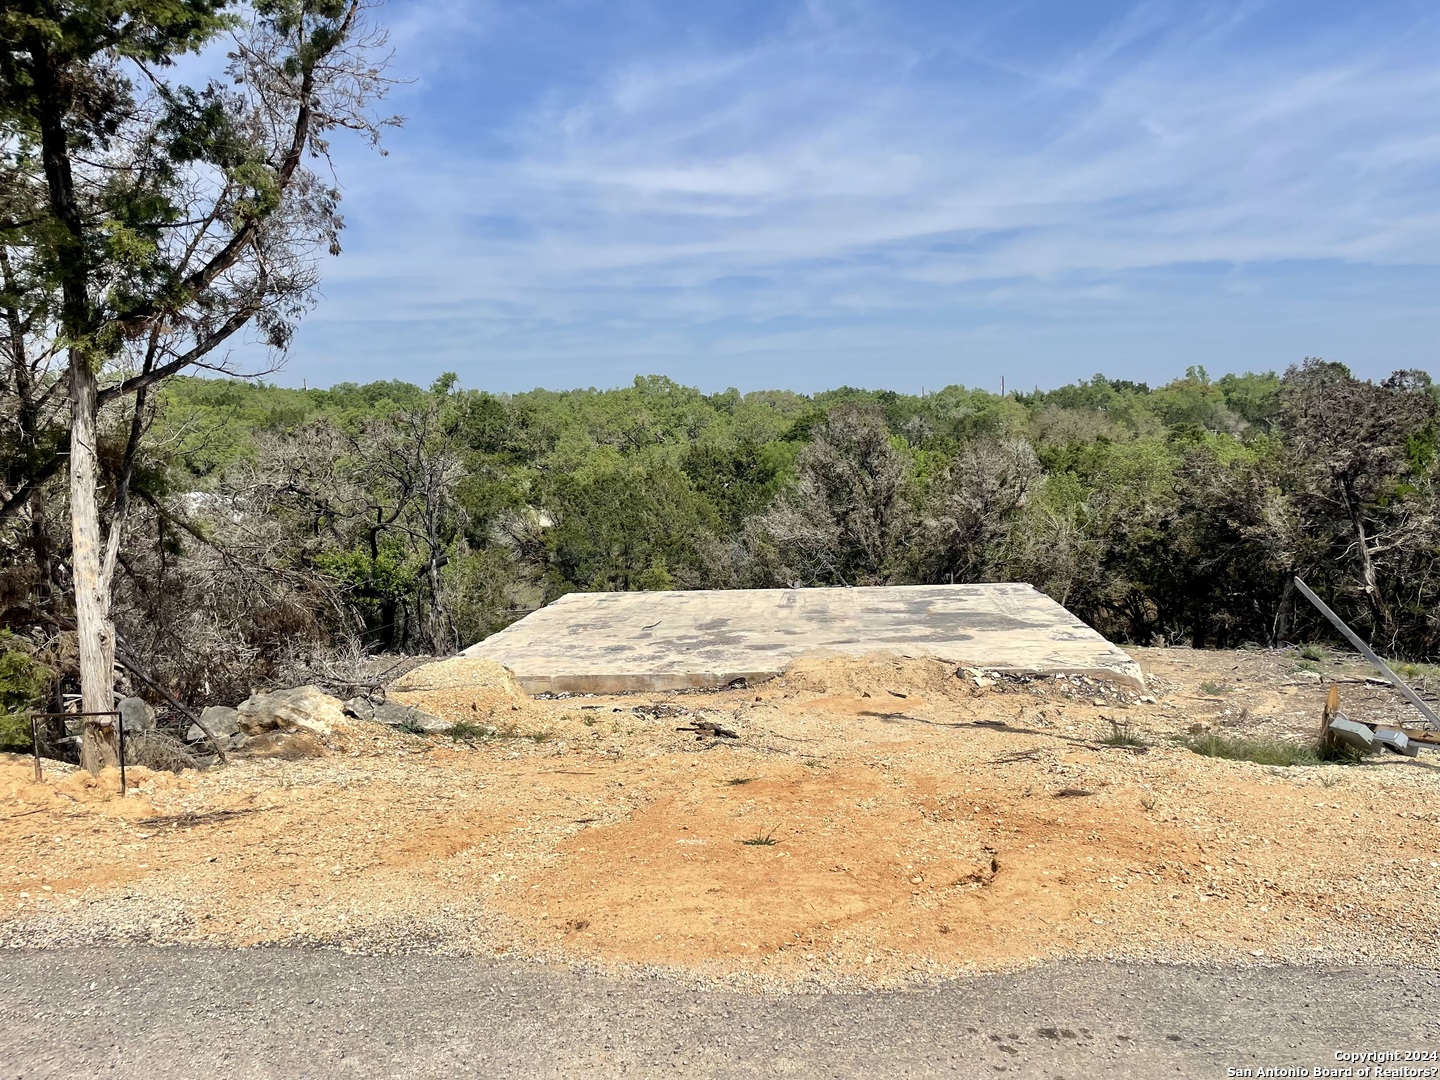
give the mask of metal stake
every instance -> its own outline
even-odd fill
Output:
[[[1440,730],[1440,717],[1352,630],[1297,576],[1294,580],[1298,590],[1357,648],[1420,713],[1431,727]]]
[[[32,714],[30,718],[30,724],[32,736],[32,751],[34,758],[34,779],[36,783],[42,782],[42,768],[38,742],[38,728],[36,715]]]

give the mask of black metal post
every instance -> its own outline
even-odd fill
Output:
[[[32,742],[36,756],[36,774],[38,780],[40,773],[38,749],[38,739],[34,738],[36,731],[35,725],[37,719],[80,719],[82,728],[81,737],[83,741],[83,729],[85,721],[97,717],[109,717],[118,728],[118,737],[120,757],[120,769],[122,785],[121,793],[122,797],[126,794],[125,747],[125,736],[122,715],[116,710],[89,712],[57,712],[32,714]]]

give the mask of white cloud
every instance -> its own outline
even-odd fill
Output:
[[[1186,264],[1272,264],[1298,260],[1433,265],[1440,256],[1440,70],[1428,59],[1440,35],[1433,21],[1365,33],[1365,21],[1309,29],[1289,39],[1251,35],[1257,4],[1141,5],[1088,39],[1046,56],[1025,55],[1010,38],[897,36],[872,7],[814,1],[780,34],[727,51],[693,45],[623,62],[535,97],[483,140],[485,153],[423,136],[393,139],[394,155],[356,177],[351,159],[347,211],[357,223],[346,257],[326,266],[328,296],[319,320],[471,318],[502,333],[617,320],[668,331],[716,320],[840,319],[857,312],[923,310],[972,305],[997,283],[1108,275],[1107,295],[1134,295],[1134,273]],[[450,3],[396,27],[396,42],[438,56],[464,55],[475,34],[505,35],[506,9]]]

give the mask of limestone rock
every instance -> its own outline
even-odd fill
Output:
[[[237,709],[226,706],[209,706],[200,713],[201,725],[223,743],[232,736],[239,733],[239,714]],[[186,734],[186,740],[191,742],[208,741],[200,725],[191,724]]]
[[[290,689],[254,694],[238,707],[238,727],[244,734],[255,736],[278,730],[307,732],[323,738],[331,735],[335,726],[343,723],[344,716],[338,700],[313,685]]]
[[[154,709],[141,698],[132,696],[122,699],[116,707],[120,714],[124,730],[127,735],[138,734],[152,730],[155,726],[156,718]]]
[[[344,714],[366,722],[373,722],[419,734],[433,734],[449,732],[453,727],[453,722],[442,719],[415,707],[391,702],[376,702],[369,698],[361,696],[345,701],[343,708]]]
[[[454,726],[453,722],[442,719],[417,708],[396,703],[386,703],[373,707],[372,721],[391,727],[422,734],[435,734],[449,732]]]
[[[357,696],[344,702],[342,708],[345,715],[364,721],[374,721],[376,704],[368,698],[363,696]]]

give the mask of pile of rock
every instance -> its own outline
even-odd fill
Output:
[[[447,733],[453,725],[413,707],[361,697],[343,702],[313,685],[296,688],[257,692],[236,707],[208,706],[188,729],[185,739],[201,754],[207,753],[210,745],[206,730],[227,750],[248,756],[295,758],[323,756],[327,743],[347,716],[418,734]],[[129,719],[125,720],[127,734],[132,730]]]

